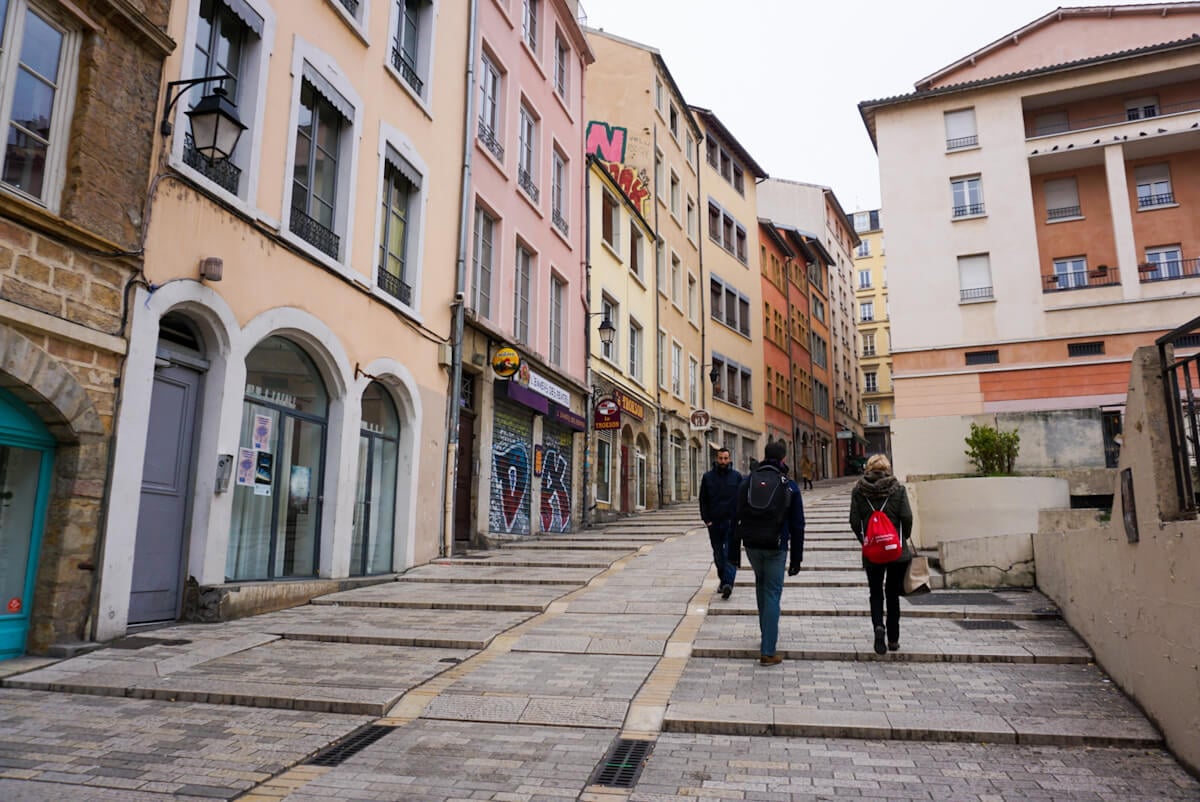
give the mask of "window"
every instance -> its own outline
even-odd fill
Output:
[[[417,222],[415,218],[419,205],[420,174],[409,162],[389,146],[385,150],[384,182],[379,232],[380,251],[376,277],[378,286],[387,293],[407,305],[412,305],[414,277],[417,271],[413,270],[409,257],[412,226]]]
[[[1159,106],[1157,96],[1147,96],[1130,99],[1125,102],[1126,116],[1126,120],[1131,121],[1155,117],[1159,115]]]
[[[987,254],[961,256],[957,258],[960,286],[960,301],[991,299],[993,295],[992,284],[990,276],[990,260]]]
[[[752,384],[753,380],[751,371],[747,368],[741,368],[739,375],[741,387],[741,406],[746,409],[752,409]]]
[[[709,165],[715,169],[719,168],[719,148],[714,140],[710,137],[706,137],[705,141],[706,147],[706,160]]]
[[[372,381],[364,391],[361,404],[362,420],[359,442],[359,466],[355,508],[360,512],[353,516],[350,574],[356,576],[385,573],[393,571],[393,546],[395,527],[395,494],[399,459],[398,448],[400,423],[395,404],[382,384]]]
[[[1104,341],[1091,341],[1093,342],[1071,343],[1068,344],[1068,357],[1097,356],[1105,354]]]
[[[566,158],[555,148],[552,153],[552,192],[551,196],[552,218],[553,225],[565,236],[569,236],[569,225],[567,215],[567,201],[568,197],[567,186],[567,169]]]
[[[484,318],[491,318],[491,290],[493,270],[493,245],[496,220],[485,210],[477,205],[475,215],[473,241],[474,306],[477,313]]]
[[[870,270],[860,270],[858,273],[858,289],[868,289],[872,287],[872,275]]]
[[[658,386],[663,389],[666,389],[667,352],[667,334],[664,330],[660,329],[658,333],[656,357],[657,355],[657,374]]]
[[[502,95],[501,73],[485,53],[481,61],[480,87],[481,91],[478,138],[498,160],[503,161],[504,155],[504,148],[500,141],[502,134],[498,127],[502,116],[500,106]]]
[[[408,86],[420,97],[424,98],[429,67],[428,52],[431,39],[428,29],[432,26],[432,3],[428,0],[397,0],[397,20],[392,43],[391,56],[392,66]]]
[[[864,322],[869,322],[874,320],[874,305],[873,301],[865,301],[860,304],[860,320]]]
[[[1084,256],[1062,259],[1057,259],[1053,261],[1054,274],[1056,278],[1056,285],[1058,289],[1068,289],[1084,287],[1088,285],[1087,265]]]
[[[664,87],[661,80],[656,75],[654,86],[654,99],[655,107],[660,113],[663,111],[664,101]]]
[[[345,102],[343,97],[306,63],[301,84],[299,117],[295,140],[291,203],[290,231],[333,259],[340,259],[340,238],[336,231],[340,226],[338,203],[342,138],[349,127],[346,114],[331,101]]]
[[[680,307],[682,292],[682,268],[680,259],[676,254],[672,253],[671,257],[670,280],[670,297],[673,304]]]
[[[668,124],[671,135],[677,140],[679,135],[679,113],[674,104],[671,103],[668,114]]]
[[[878,379],[876,371],[864,372],[864,391],[868,393],[873,393],[878,392]]]
[[[964,356],[966,365],[999,364],[999,357],[998,350],[986,350],[988,351],[965,352]]]
[[[822,417],[829,418],[830,414],[829,391],[827,385],[817,379],[813,379],[813,408],[815,413]]]
[[[826,324],[825,303],[814,296],[811,300],[810,307],[812,311],[812,316],[820,322]]]
[[[872,332],[862,332],[863,354],[864,357],[870,357],[875,356],[876,352],[875,339],[875,334]]]
[[[687,200],[686,225],[688,238],[694,241],[696,239],[697,213],[695,201],[690,196]]]
[[[620,242],[619,234],[620,230],[619,209],[616,199],[605,191],[602,195],[601,224],[601,231],[602,241],[619,253]]]
[[[672,342],[671,349],[671,391],[675,396],[682,397],[682,383],[683,379],[682,374],[683,352],[681,345],[676,342]]]
[[[856,249],[856,257],[866,257],[870,256],[870,242],[866,239],[862,239]]]
[[[565,101],[569,85],[570,63],[570,49],[557,33],[555,39],[555,58],[554,81],[555,90]]]
[[[1150,270],[1140,270],[1142,281],[1152,281],[1184,277],[1181,247],[1173,245],[1164,247],[1148,248],[1145,253],[1146,259],[1146,265],[1153,268]]]
[[[631,377],[640,382],[643,380],[643,327],[635,321],[630,320],[629,333],[629,353],[628,372]]]
[[[537,161],[537,121],[531,110],[523,104],[520,108],[518,149],[519,153],[518,168],[518,184],[528,195],[533,202],[537,204],[539,192],[537,185],[536,167]]]
[[[947,150],[952,150],[976,146],[978,141],[974,108],[945,112],[944,119]]]
[[[866,423],[872,425],[876,425],[880,423],[879,408],[880,410],[879,404],[871,403],[865,404],[866,414]]]
[[[984,213],[981,177],[977,176],[955,179],[951,180],[953,217],[957,218],[962,217],[980,215]]]
[[[664,193],[666,189],[663,173],[663,157],[661,152],[656,151],[654,159],[654,176],[653,176],[655,191],[659,199],[664,199]]]
[[[694,165],[695,161],[695,141],[690,130],[686,134],[685,139],[686,143],[685,150],[685,156],[689,165]]]
[[[1157,206],[1174,204],[1175,202],[1170,181],[1169,168],[1166,163],[1136,167],[1135,172],[1136,189],[1139,209]]]
[[[693,357],[689,356],[688,381],[688,397],[689,403],[693,408],[698,407],[699,403],[698,385],[699,365],[698,361]]]
[[[739,405],[740,392],[741,388],[739,378],[740,374],[738,366],[734,364],[727,363],[725,380],[726,386],[726,393],[725,400],[729,403],[735,405]]]
[[[530,327],[530,299],[532,280],[532,269],[533,255],[519,243],[516,247],[514,294],[514,319],[513,323],[514,337],[519,343],[528,344]]]
[[[670,176],[669,200],[671,213],[678,219],[680,215],[680,180],[678,175],[672,169]]]
[[[643,253],[644,243],[644,237],[635,221],[631,216],[630,221],[630,239],[629,270],[641,280],[644,280],[644,257]]]
[[[1076,177],[1070,177],[1048,180],[1043,184],[1047,210],[1047,220],[1052,221],[1067,218],[1073,218],[1081,216]]]
[[[596,502],[611,503],[612,446],[609,440],[609,435],[605,432],[598,432],[596,444]]]
[[[740,262],[747,263],[748,259],[747,236],[747,231],[739,225],[736,229],[736,235],[735,253]]]
[[[812,356],[812,361],[815,366],[823,368],[827,367],[828,361],[828,348],[826,340],[814,332],[810,334],[810,352]]]
[[[723,359],[714,352],[711,375],[716,377],[713,383],[713,399],[724,400],[725,396],[723,378],[725,375],[725,364]]]
[[[721,243],[721,213],[719,208],[713,204],[709,203],[709,237]]]
[[[742,167],[735,162],[732,169],[733,173],[733,178],[732,182],[734,187],[740,194],[744,195],[745,190],[744,175],[744,171]]]
[[[668,278],[665,266],[665,244],[661,236],[656,243],[656,260],[655,267],[657,279],[657,286],[658,290],[663,296],[667,295]]]
[[[564,282],[556,276],[552,276],[550,283],[550,293],[549,344],[548,355],[551,365],[562,367],[563,327],[563,322],[565,286]]]
[[[689,273],[688,277],[687,298],[687,315],[690,322],[698,323],[698,285],[696,276]]]
[[[537,50],[539,0],[523,0],[522,33],[522,39],[535,54]]]
[[[618,324],[619,320],[618,316],[619,308],[615,301],[611,300],[608,296],[603,296],[601,303],[602,320],[610,320],[617,329],[611,343],[605,343],[601,339],[601,353],[604,358],[610,361],[614,360],[617,353],[619,328]]]
[[[1068,111],[1061,111],[1047,112],[1035,115],[1032,136],[1042,136],[1070,131]]]

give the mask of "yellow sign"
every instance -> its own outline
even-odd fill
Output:
[[[496,351],[492,360],[492,367],[495,374],[501,378],[508,378],[516,374],[521,365],[521,361],[520,356],[516,350],[510,347],[503,347]]]
[[[635,419],[640,421],[644,419],[645,412],[643,404],[638,400],[620,392],[614,392],[614,398],[622,411]]]

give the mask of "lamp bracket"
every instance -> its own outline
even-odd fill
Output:
[[[163,136],[171,136],[174,127],[170,121],[170,112],[173,107],[187,90],[194,86],[218,81],[223,82],[228,79],[233,79],[229,74],[222,74],[197,78],[172,81],[167,83],[167,93],[162,120],[160,126],[160,131]],[[223,85],[214,90],[224,92]]]

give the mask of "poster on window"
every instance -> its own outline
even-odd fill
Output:
[[[273,479],[273,453],[256,450],[255,455],[254,484],[255,495],[270,496]]]
[[[311,480],[311,469],[306,466],[292,466],[289,481],[289,495],[288,499],[289,509],[293,514],[308,514]]]
[[[247,448],[239,448],[236,469],[236,485],[245,486],[254,486],[255,464],[255,453],[253,449]]]
[[[259,414],[254,416],[254,423],[252,433],[252,449],[256,451],[269,451],[273,422],[272,416]]]

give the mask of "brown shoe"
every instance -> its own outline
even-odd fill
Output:
[[[780,655],[773,655],[769,656],[765,655],[760,655],[760,664],[766,666],[777,665],[783,662],[783,657]]]

